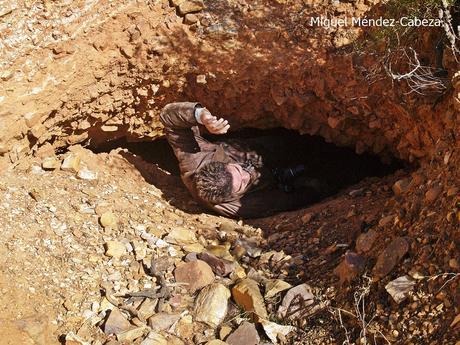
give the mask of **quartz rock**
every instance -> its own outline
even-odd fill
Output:
[[[278,342],[278,338],[282,338],[279,340],[281,340],[286,337],[289,333],[295,330],[295,327],[292,326],[280,325],[276,323],[268,321],[269,320],[261,320],[260,323],[261,323],[263,327],[265,332],[271,341],[275,344]]]
[[[122,256],[126,253],[126,247],[124,243],[117,241],[107,241],[105,244],[106,250],[105,255],[109,256],[110,257],[120,258]]]
[[[191,231],[187,229],[183,228],[174,228],[164,239],[165,241],[172,244],[182,245],[186,245],[194,243],[196,243],[197,240],[195,234]]]
[[[407,298],[408,293],[412,290],[416,282],[410,278],[410,277],[406,275],[398,278],[388,283],[385,287],[387,291],[393,298],[398,304]]]
[[[195,310],[196,320],[205,323],[214,328],[216,328],[224,319],[227,313],[228,305],[228,300],[230,297],[230,291],[223,285],[219,283],[214,283],[203,288],[200,292],[195,302]]]
[[[80,168],[80,164],[81,160],[79,156],[74,154],[69,154],[63,161],[61,167],[61,169],[65,171],[78,172]]]

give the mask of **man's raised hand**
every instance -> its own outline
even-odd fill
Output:
[[[211,134],[223,134],[227,133],[227,132],[230,127],[227,120],[223,119],[224,118],[217,119],[217,117],[213,116],[207,109],[203,109],[201,112],[200,117],[201,122],[207,129]]]

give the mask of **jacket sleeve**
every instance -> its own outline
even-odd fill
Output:
[[[287,193],[275,188],[268,190],[262,190],[247,194],[240,199],[213,206],[218,213],[229,217],[244,218],[259,218],[268,216],[278,212],[289,211],[319,200],[320,196],[319,192],[313,188],[305,187],[297,189],[290,193]]]
[[[183,155],[196,153],[200,151],[200,150],[196,136],[200,136],[197,122],[194,115],[195,109],[200,106],[199,103],[187,102],[178,102],[176,103],[170,103],[164,107],[160,115],[160,121],[164,126],[167,139],[173,149],[175,154],[179,161],[180,161]]]

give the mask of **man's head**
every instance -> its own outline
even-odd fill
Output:
[[[239,164],[231,163],[228,164],[220,162],[209,162],[200,169],[195,175],[194,180],[199,197],[211,203],[216,204],[229,200],[231,196],[239,193],[245,190],[250,181],[250,174],[244,170]]]

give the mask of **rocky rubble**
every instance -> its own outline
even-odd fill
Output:
[[[74,146],[65,154],[32,158],[4,172],[9,184],[1,183],[0,217],[4,220],[3,237],[7,248],[2,257],[2,267],[10,267],[2,280],[4,297],[14,291],[24,295],[24,303],[15,309],[5,304],[5,317],[22,320],[21,328],[13,323],[10,329],[36,340],[53,325],[55,338],[60,335],[69,344],[240,344],[243,337],[250,344],[276,343],[319,344],[327,338],[331,344],[344,336],[340,322],[357,338],[360,328],[355,310],[359,295],[371,302],[363,307],[377,316],[368,324],[370,334],[398,341],[411,334],[420,339],[443,339],[438,335],[447,323],[451,329],[458,327],[455,308],[458,264],[455,249],[450,243],[443,268],[435,268],[440,262],[426,261],[427,245],[414,246],[426,240],[405,230],[413,205],[404,205],[409,215],[399,213],[379,202],[379,198],[414,203],[411,198],[402,199],[410,190],[417,189],[422,202],[431,186],[418,176],[420,172],[407,177],[408,184],[405,192],[391,187],[401,178],[398,174],[377,181],[365,181],[352,189],[362,191],[358,194],[345,191],[337,198],[313,206],[306,211],[297,211],[251,222],[271,231],[263,234],[259,227],[211,215],[185,213],[167,202],[159,189],[143,180],[137,170],[126,159],[127,153],[120,150],[96,155],[82,147]],[[455,201],[458,195],[451,183],[439,180],[437,184],[450,186],[438,193],[438,199],[425,202],[434,208],[442,195]],[[31,313],[31,306],[36,306],[36,313],[48,315],[52,322],[32,321],[23,317]],[[446,228],[458,221],[455,204],[443,216]],[[96,179],[82,179],[77,175],[84,169],[93,173]],[[330,218],[333,209],[341,227]],[[189,206],[199,210],[191,201],[184,199]],[[365,207],[374,202],[378,207]]]

